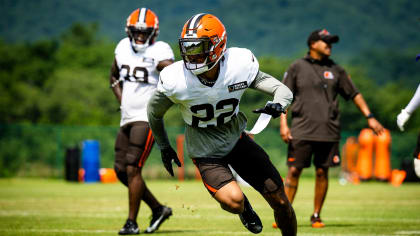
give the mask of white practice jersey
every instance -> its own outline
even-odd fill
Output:
[[[159,79],[159,72],[156,68],[159,62],[165,60],[174,59],[174,55],[171,48],[167,43],[160,41],[156,42],[145,49],[145,51],[136,53],[132,48],[129,38],[127,37],[120,41],[115,50],[115,56],[120,75],[119,79],[123,81],[123,86],[121,106],[121,119],[120,126],[135,121],[148,121],[146,107],[151,96],[154,92]]]
[[[220,60],[220,71],[216,83],[211,87],[203,85],[195,75],[185,68],[183,61],[179,61],[165,68],[160,75],[160,81],[158,85],[158,91],[162,92],[173,102],[180,105],[180,109],[184,120],[187,124],[193,127],[204,127],[219,126],[229,121],[239,113],[239,102],[245,90],[254,80],[259,70],[259,65],[257,60],[249,49],[239,48],[228,48],[223,59]]]

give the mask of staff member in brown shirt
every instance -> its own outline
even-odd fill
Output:
[[[342,67],[336,64],[330,59],[332,44],[339,42],[339,36],[331,35],[326,29],[313,31],[307,41],[309,52],[304,58],[296,60],[289,68],[284,77],[283,83],[288,86],[295,96],[291,107],[292,123],[290,130],[287,123],[287,114],[282,114],[280,122],[280,131],[282,139],[288,144],[288,156],[287,163],[289,168],[285,186],[285,190],[290,202],[293,202],[297,190],[299,178],[303,169],[311,166],[312,155],[316,171],[314,211],[311,220],[312,227],[319,228],[325,226],[321,220],[320,214],[328,187],[328,167],[338,166],[340,162],[339,153],[340,130],[338,102],[338,93],[346,100],[351,99],[366,118],[369,126],[379,135],[383,131],[383,127],[374,117],[364,99]]]

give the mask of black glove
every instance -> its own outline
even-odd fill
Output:
[[[171,176],[174,176],[174,174],[172,166],[172,161],[173,161],[179,166],[177,167],[181,167],[181,164],[178,158],[177,154],[172,147],[170,147],[161,150],[161,155],[162,161],[166,170],[170,173]]]
[[[260,108],[252,111],[255,113],[265,113],[270,115],[274,118],[275,118],[279,117],[281,113],[286,113],[281,104],[279,103],[267,103],[264,108]]]

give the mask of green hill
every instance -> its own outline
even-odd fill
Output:
[[[174,44],[186,19],[199,12],[207,12],[212,13],[219,17],[227,27],[230,45],[235,45],[250,48],[258,55],[293,56],[300,56],[306,49],[306,37],[313,30],[317,28],[327,28],[330,32],[340,35],[341,41],[335,48],[337,55],[345,60],[354,56],[365,50],[379,50],[390,49],[402,50],[417,46],[420,35],[420,1],[406,0],[370,0],[338,1],[318,0],[314,1],[266,0],[262,1],[256,0],[204,0],[200,1],[184,0],[171,1],[163,0],[123,1],[101,0],[71,0],[67,1],[45,0],[34,1],[20,0],[2,0],[0,4],[0,36],[8,42],[21,41],[31,41],[42,38],[46,38],[58,35],[75,22],[95,22],[99,24],[101,34],[116,42],[125,35],[123,28],[127,17],[135,8],[147,6],[156,12],[160,19],[161,34],[160,39]]]

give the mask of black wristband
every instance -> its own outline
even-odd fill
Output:
[[[373,113],[369,113],[366,117],[366,119],[374,118],[374,117]]]

